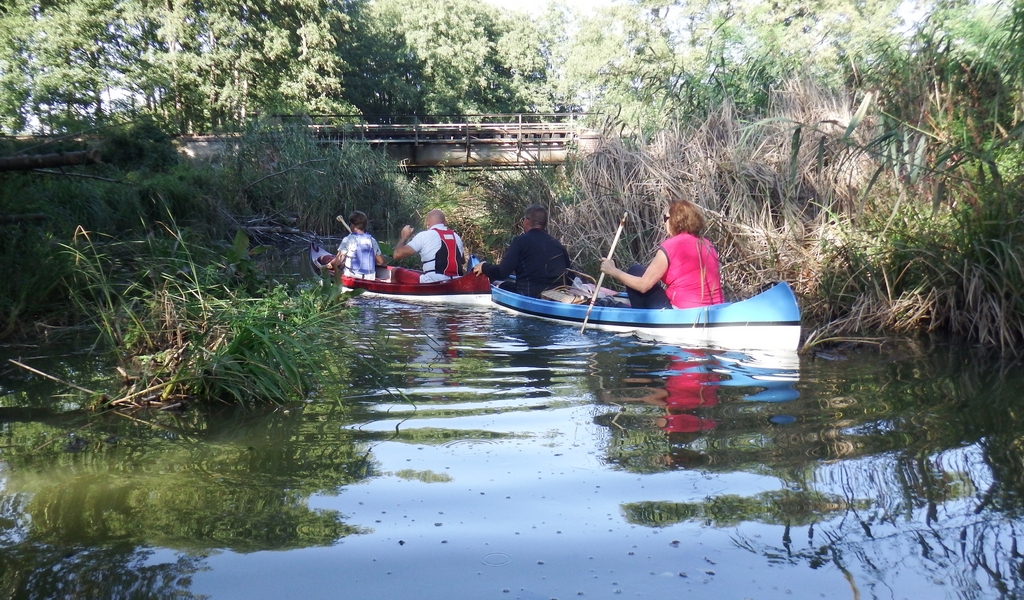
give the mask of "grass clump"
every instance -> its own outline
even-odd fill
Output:
[[[909,204],[888,215],[873,214],[855,225],[848,221],[836,222],[828,239],[823,239],[820,295],[817,306],[825,324],[810,333],[808,343],[870,331],[914,332],[944,330],[1012,355],[1024,340],[1024,218],[1019,217],[1024,198],[1003,195],[989,198],[979,206],[961,205],[946,213],[933,215],[930,208]]]
[[[336,227],[335,215],[346,216],[356,209],[366,213],[377,232],[398,231],[414,211],[415,187],[401,174],[385,153],[358,142],[340,142],[327,144],[317,141],[304,127],[261,124],[238,137],[224,139],[225,151],[208,167],[221,174],[227,187],[222,200],[224,209],[234,215],[262,215],[272,218],[285,217],[300,229],[326,234]]]
[[[83,313],[92,315],[101,335],[101,347],[113,352],[124,386],[109,400],[114,404],[178,404],[195,401],[249,404],[257,402],[281,403],[303,399],[318,384],[321,372],[346,368],[336,355],[348,352],[343,344],[334,345],[323,341],[344,339],[344,297],[332,286],[314,286],[294,292],[281,285],[268,284],[252,295],[242,280],[250,270],[238,264],[245,260],[229,251],[220,261],[194,255],[179,231],[168,236],[139,245],[113,241],[101,243],[83,231],[66,250],[77,265],[70,288],[78,291],[74,299]]]

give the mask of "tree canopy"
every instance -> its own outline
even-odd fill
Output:
[[[799,76],[827,89],[887,84],[882,74],[913,63],[924,33],[948,56],[978,49],[979,35],[1019,37],[1019,13],[997,4],[968,2],[936,5],[909,23],[898,0],[744,0],[737,2],[658,0],[624,0],[582,16],[557,3],[539,18],[469,0],[297,0],[291,2],[184,0],[6,0],[0,13],[0,129],[6,133],[71,131],[146,114],[181,134],[241,128],[251,118],[274,113],[306,114],[421,115],[580,110],[599,112],[643,128],[668,118],[705,113],[725,97],[745,108],[764,109],[779,83]],[[999,52],[985,55],[1019,84],[1020,49],[1004,43]]]

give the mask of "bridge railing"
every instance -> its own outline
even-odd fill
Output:
[[[280,116],[289,119],[298,119],[322,143],[340,143],[355,141],[381,147],[409,168],[502,166],[563,163],[571,147],[586,149],[599,135],[583,125],[584,113],[526,113],[504,114],[489,114],[409,116],[405,115],[382,115],[367,117],[360,115],[326,115]]]
[[[577,123],[592,115],[588,113],[560,112],[550,113],[489,113],[467,114],[437,114],[419,115],[397,114],[370,115],[354,114],[320,114],[304,115],[276,114],[272,116],[284,122],[299,122],[319,126],[336,126],[372,124],[379,125],[460,124],[477,123],[544,123],[567,122]]]
[[[300,117],[307,128],[318,138],[332,140],[359,139],[373,143],[416,143],[429,140],[433,143],[456,142],[488,142],[561,140],[573,137],[581,129],[583,113],[529,113],[516,114],[428,115],[424,116],[392,115],[365,117],[358,115],[312,115]]]

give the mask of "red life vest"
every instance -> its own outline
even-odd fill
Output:
[[[459,250],[456,238],[456,234],[452,231],[447,229],[435,228],[434,230],[440,235],[441,245],[434,258],[434,265],[432,271],[449,277],[453,277],[463,275],[463,259],[462,254]]]

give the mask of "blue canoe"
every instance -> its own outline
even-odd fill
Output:
[[[787,283],[780,282],[749,299],[690,309],[668,309],[652,310],[621,307],[594,306],[587,321],[587,328],[619,332],[633,333],[642,338],[693,347],[709,348],[775,350],[797,350],[800,342],[800,312],[795,296]],[[492,286],[491,299],[496,305],[515,313],[581,327],[587,314],[589,304],[575,304],[525,296]]]

